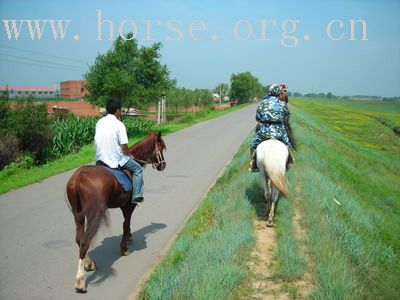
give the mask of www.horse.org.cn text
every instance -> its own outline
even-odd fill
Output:
[[[290,48],[298,46],[302,41],[306,42],[312,40],[312,36],[304,30],[308,22],[295,19],[285,19],[280,21],[272,18],[256,20],[239,19],[215,31],[205,20],[183,20],[178,18],[169,20],[164,20],[147,18],[142,20],[125,19],[118,21],[111,20],[103,15],[99,8],[96,12],[96,19],[97,31],[94,37],[96,41],[114,41],[118,36],[125,40],[134,39],[141,41],[182,41],[187,40],[200,41],[224,42],[232,39],[241,42],[253,41],[273,43],[279,41],[281,47]],[[80,40],[79,32],[70,33],[73,20],[35,20],[22,19],[18,20],[2,20],[4,32],[9,40],[17,40],[21,39],[40,40],[51,39],[64,41],[71,38],[76,41]],[[367,41],[367,22],[362,19],[352,19],[348,20],[332,19],[321,25],[318,35],[322,36],[329,41]]]

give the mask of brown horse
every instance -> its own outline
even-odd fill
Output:
[[[106,212],[107,208],[121,208],[124,217],[123,228],[123,233],[120,245],[121,255],[129,255],[127,243],[132,237],[130,226],[131,216],[137,204],[131,203],[131,193],[123,190],[111,172],[107,167],[97,165],[95,166],[84,166],[79,168],[72,176],[69,180],[66,186],[66,190],[69,204],[75,220],[76,228],[76,242],[79,247],[79,263],[76,278],[75,290],[80,293],[85,293],[86,291],[84,276],[85,270],[90,271],[95,269],[95,264],[87,255],[91,240],[95,235],[103,219],[107,221]],[[160,133],[149,132],[146,138],[129,148],[130,153],[141,165],[152,164],[155,169],[162,171],[166,167],[166,163],[164,159],[163,152],[166,147]]]

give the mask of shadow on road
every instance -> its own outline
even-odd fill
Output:
[[[123,259],[120,254],[120,243],[122,235],[118,236],[108,237],[104,239],[101,245],[92,250],[89,254],[96,264],[96,271],[89,276],[86,281],[87,285],[91,283],[95,285],[101,284],[104,281],[109,277],[117,275],[113,267],[114,262],[121,258]],[[151,225],[146,226],[134,232],[133,233],[133,242],[127,245],[130,252],[139,251],[147,248],[147,236],[167,227],[165,224],[159,223],[151,223]]]

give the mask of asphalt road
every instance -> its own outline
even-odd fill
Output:
[[[129,246],[131,254],[125,257],[119,256],[119,244],[122,232],[122,215],[119,209],[109,210],[111,224],[109,228],[102,227],[91,247],[90,254],[97,264],[97,270],[87,274],[88,293],[84,295],[75,294],[74,285],[78,262],[78,248],[74,241],[75,229],[73,218],[65,200],[65,185],[73,170],[0,196],[0,299],[10,300],[15,299],[120,299],[133,298],[142,280],[157,263],[175,235],[198,204],[223,168],[255,125],[254,116],[256,107],[253,105],[210,121],[204,122],[165,137],[167,148],[165,155],[167,166],[164,172],[160,173],[148,167],[145,172],[145,202],[135,209],[132,219],[132,226],[134,243]]]

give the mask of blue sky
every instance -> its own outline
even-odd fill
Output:
[[[369,0],[309,1],[269,1],[265,0],[199,1],[125,0],[109,1],[54,1],[0,0],[0,86],[55,86],[59,81],[81,79],[88,65],[92,64],[98,53],[103,53],[112,46],[108,20],[112,22],[114,38],[118,35],[122,23],[122,34],[136,27],[139,44],[147,46],[157,41],[162,43],[162,62],[168,65],[172,77],[176,78],[179,86],[191,88],[213,88],[220,82],[229,82],[232,73],[249,71],[259,78],[262,83],[285,82],[291,91],[308,92],[331,92],[338,95],[348,95],[361,94],[387,96],[400,96],[400,0],[373,1]],[[59,37],[55,41],[49,22],[45,25],[41,40],[31,38],[27,23],[19,20],[70,20],[63,40]],[[17,40],[14,35],[9,36],[12,25],[11,20],[16,20],[17,29],[21,24],[21,30]],[[359,21],[354,28],[354,39],[351,41],[351,20],[363,20],[365,27],[363,38],[363,24]],[[99,10],[103,24],[99,26]],[[151,33],[147,28],[151,21]],[[102,34],[99,41],[99,27]]]

